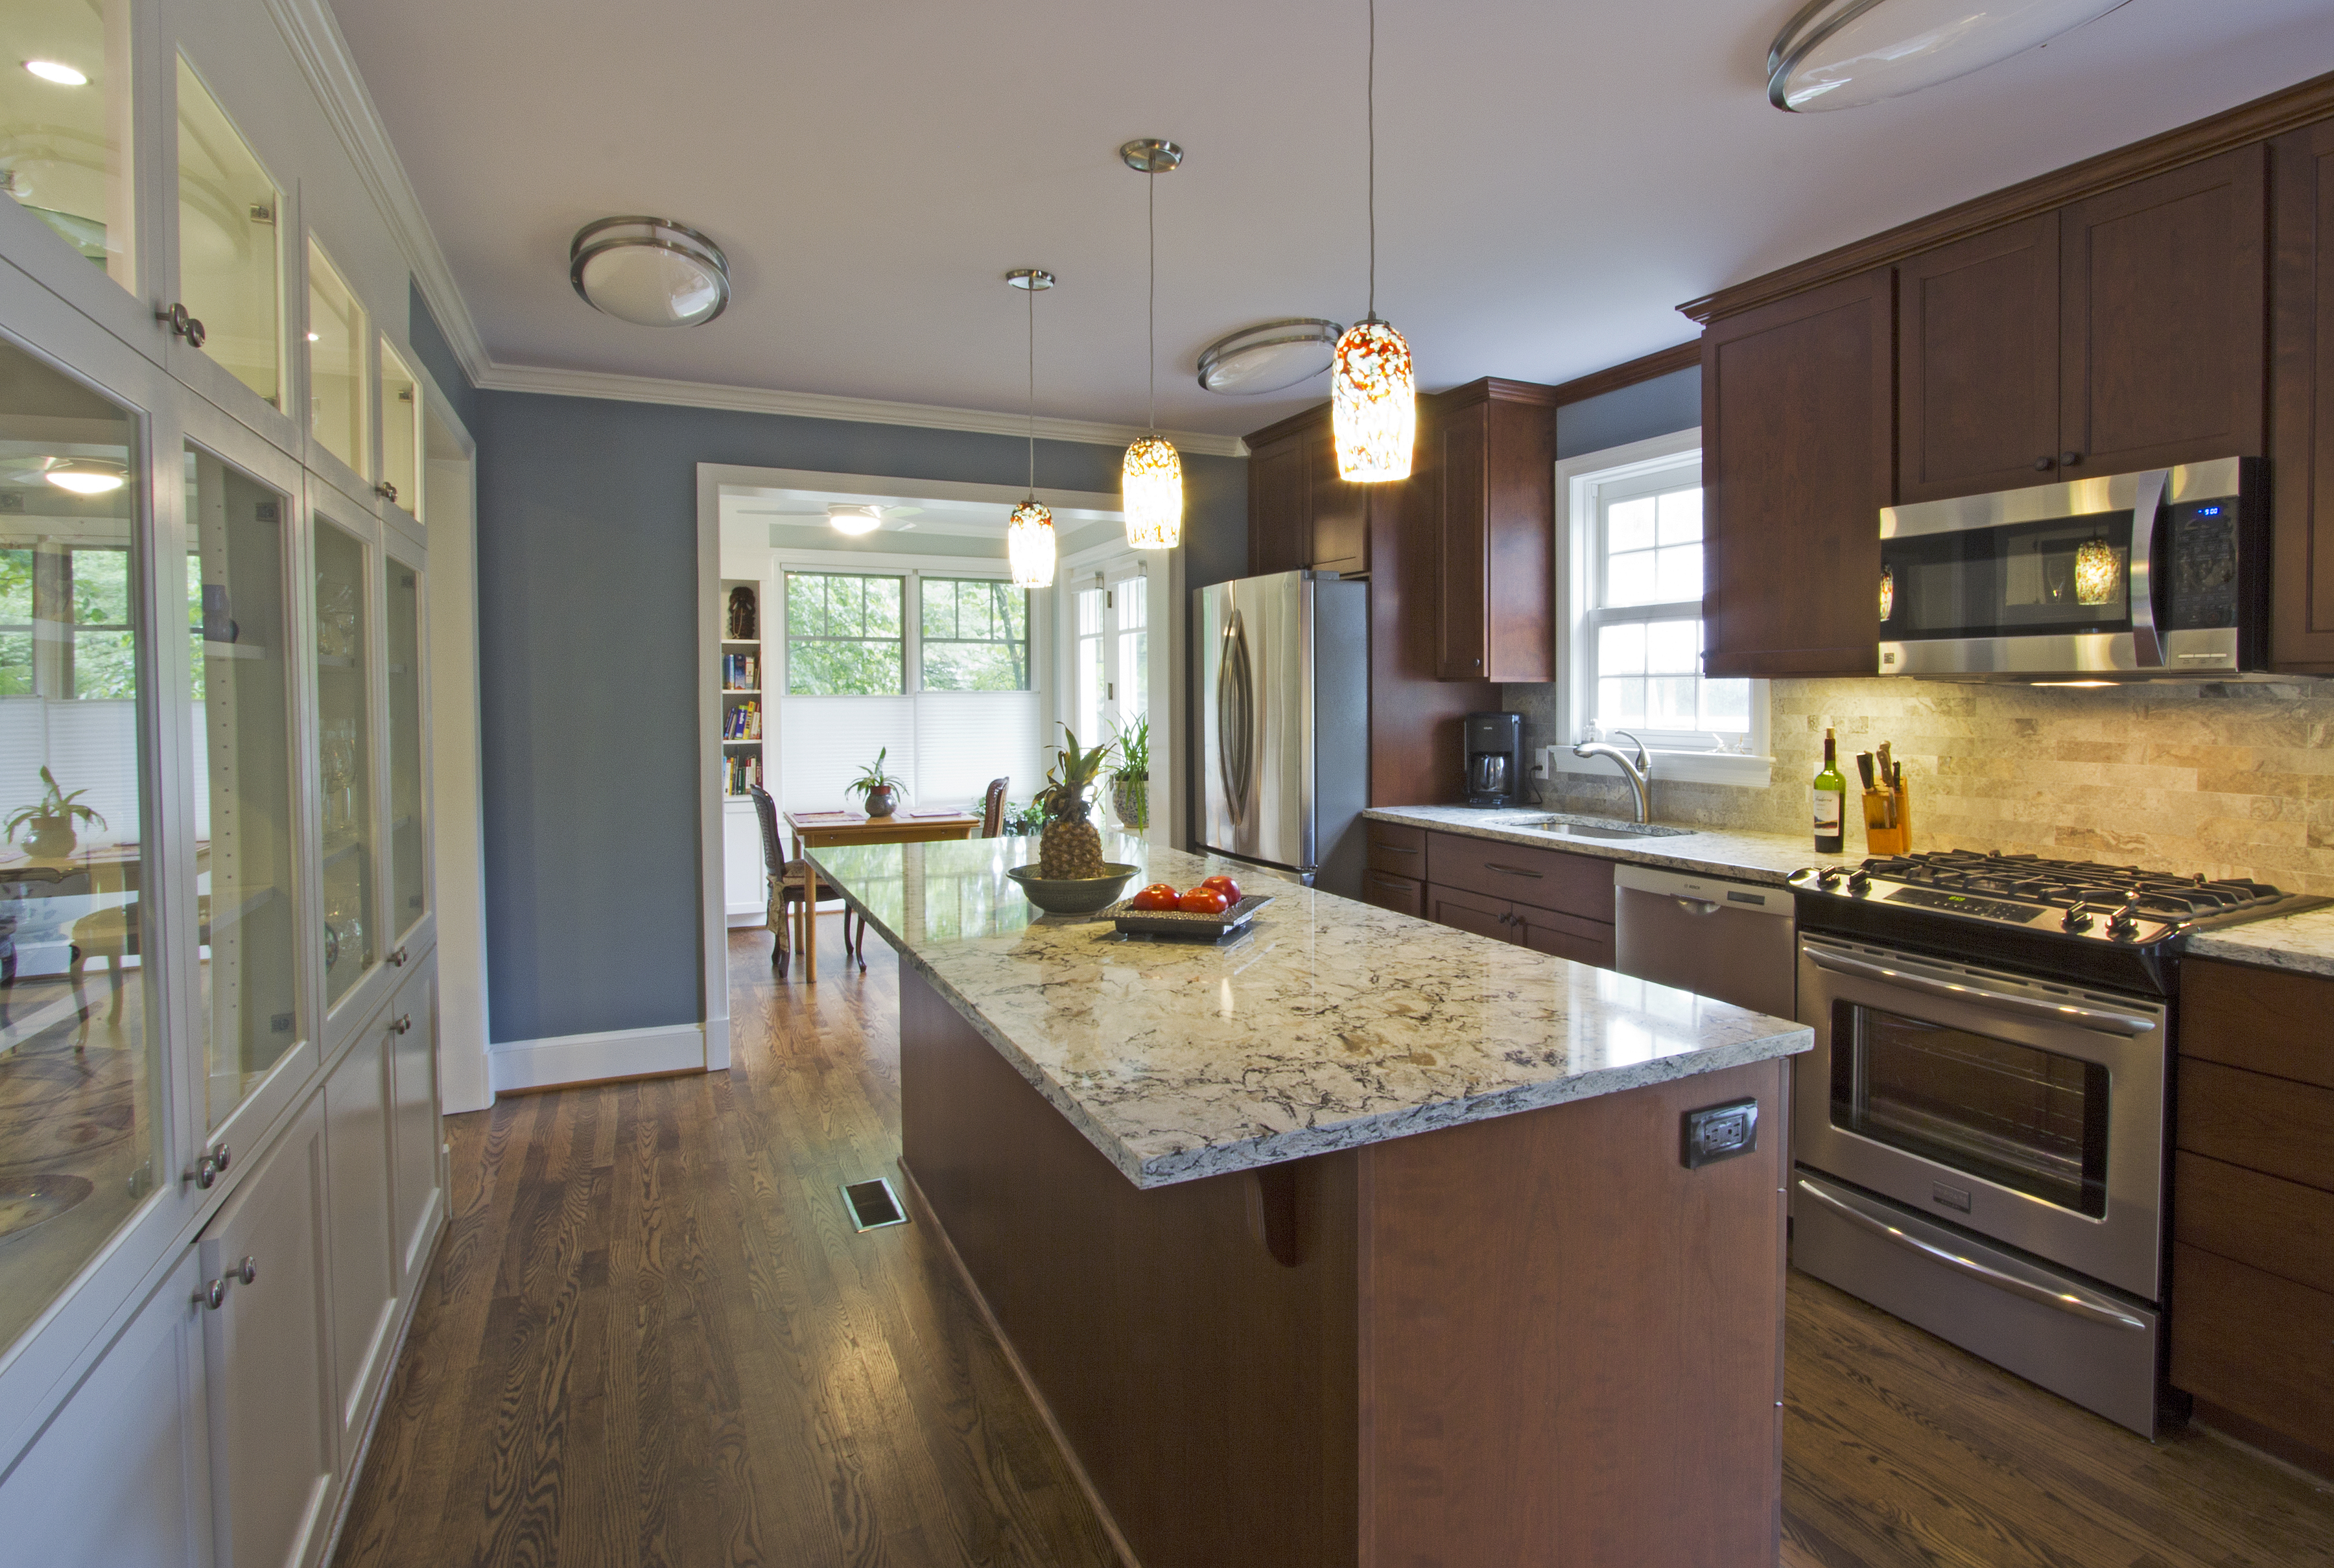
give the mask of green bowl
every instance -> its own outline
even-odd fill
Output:
[[[1104,862],[1108,871],[1101,877],[1076,879],[1046,879],[1038,875],[1036,866],[1008,867],[1007,874],[1018,883],[1030,902],[1043,911],[1051,914],[1077,914],[1095,912],[1115,902],[1127,884],[1138,874],[1140,868],[1126,863]]]

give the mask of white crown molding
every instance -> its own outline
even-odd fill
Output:
[[[1019,437],[1029,430],[1026,417],[982,410],[711,384],[622,374],[502,364],[491,359],[326,0],[265,0],[406,261],[426,302],[469,379],[477,388]],[[1047,439],[1122,447],[1149,432],[1141,428],[1077,420],[1040,418],[1036,431]],[[1184,452],[1246,457],[1249,449],[1239,437],[1160,431]]]
[[[431,313],[468,376],[475,384],[492,361],[351,53],[326,0],[266,0],[267,6],[400,248]]]
[[[1025,415],[830,395],[728,386],[608,372],[496,364],[477,380],[482,390],[516,391],[1020,437],[1028,433],[1029,423]],[[1148,433],[1145,428],[1042,417],[1036,421],[1036,434],[1048,439],[1123,447]],[[1246,457],[1249,450],[1239,437],[1162,430],[1182,452]]]

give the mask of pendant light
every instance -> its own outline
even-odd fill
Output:
[[[1415,426],[1415,385],[1410,348],[1402,334],[1374,313],[1374,2],[1369,0],[1369,36],[1366,101],[1368,133],[1369,287],[1368,313],[1340,337],[1336,347],[1331,378],[1335,444],[1341,478],[1356,484],[1404,480],[1410,473]]]
[[[1028,486],[1027,498],[1011,514],[1007,537],[1013,584],[1025,589],[1046,588],[1053,585],[1057,554],[1056,534],[1049,509],[1037,500],[1034,492],[1034,301],[1036,293],[1052,288],[1056,279],[1044,269],[1024,268],[1008,273],[1008,283],[1028,296]]]
[[[2076,552],[2074,564],[2077,603],[2086,606],[2101,606],[2115,602],[2123,594],[2123,572],[2116,551],[2104,538],[2096,536],[2081,544]]]
[[[1179,544],[1183,504],[1180,457],[1173,446],[1157,434],[1155,390],[1155,300],[1156,291],[1155,179],[1159,174],[1175,171],[1184,156],[1177,145],[1161,139],[1139,139],[1123,145],[1119,150],[1123,162],[1146,177],[1150,244],[1149,341],[1150,433],[1131,445],[1124,456],[1122,473],[1122,495],[1128,544],[1136,549],[1172,549]]]

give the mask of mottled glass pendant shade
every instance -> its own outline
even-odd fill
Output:
[[[1136,549],[1172,549],[1179,545],[1182,511],[1182,490],[1179,454],[1172,444],[1157,436],[1147,436],[1135,441],[1125,452],[1122,477],[1123,504],[1128,544]]]
[[[2075,558],[2076,593],[2078,603],[2088,606],[2114,604],[2121,595],[2122,572],[2115,549],[2104,540],[2094,538],[2078,546]]]
[[[1878,620],[1884,623],[1889,621],[1893,617],[1895,587],[1891,569],[1884,567],[1878,592]]]
[[[1415,423],[1415,388],[1411,352],[1403,337],[1388,323],[1374,318],[1354,324],[1337,341],[1332,370],[1333,416],[1336,450],[1341,477],[1351,483],[1373,483],[1405,480],[1411,472]]]
[[[1031,499],[1015,507],[1008,524],[1008,542],[1012,583],[1021,588],[1046,588],[1054,583],[1057,553],[1056,536],[1049,508]]]

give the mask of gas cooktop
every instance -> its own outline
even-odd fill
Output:
[[[2176,979],[2175,961],[2187,934],[2198,928],[2298,912],[2328,901],[2288,894],[2268,884],[2021,855],[1944,851],[1866,859],[1860,866],[1833,865],[1804,869],[1791,876],[1801,929],[1850,936],[2003,965],[2018,970],[2107,984],[2135,985],[2157,995],[2173,995]]]

